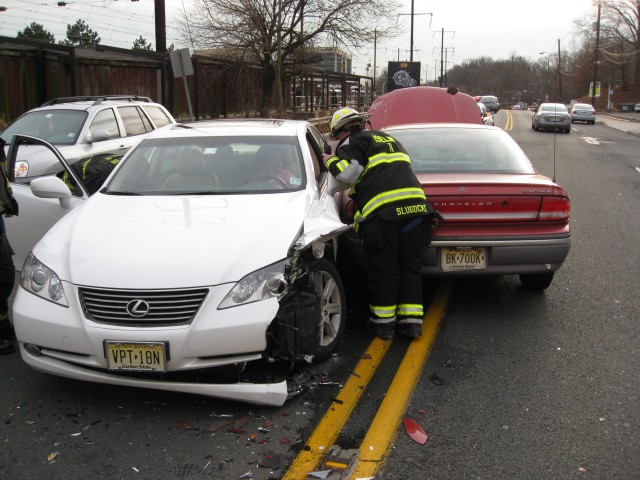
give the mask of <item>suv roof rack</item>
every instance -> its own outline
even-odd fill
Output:
[[[94,101],[94,105],[98,105],[105,101],[114,100],[127,101],[131,102],[135,101],[146,102],[152,102],[152,100],[148,97],[133,95],[104,95],[100,96],[84,96],[62,97],[53,99],[42,104],[42,107],[65,103],[70,103],[88,101]]]

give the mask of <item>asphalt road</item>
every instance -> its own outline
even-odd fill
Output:
[[[637,284],[640,259],[638,209],[640,178],[639,137],[599,122],[594,126],[577,124],[570,135],[531,131],[530,112],[513,112],[513,134],[542,173],[555,177],[568,189],[572,202],[573,246],[567,261],[545,293],[522,291],[515,277],[457,281],[439,332],[405,415],[420,423],[430,438],[423,446],[412,441],[400,425],[390,453],[376,479],[492,479],[637,478],[640,471],[640,368]],[[334,399],[372,339],[364,329],[366,302],[357,284],[350,289],[349,322],[341,352],[320,366],[298,366],[291,376],[302,386],[302,393],[277,410],[193,396],[82,383],[45,375],[27,368],[17,354],[0,357],[2,421],[0,425],[0,476],[4,479],[113,479],[234,478],[275,479],[283,476],[325,412],[335,406]],[[396,339],[355,413],[337,437],[342,448],[358,448],[409,342]],[[424,289],[428,299],[439,286],[439,281],[428,280]],[[496,114],[496,125],[505,126],[507,111]]]

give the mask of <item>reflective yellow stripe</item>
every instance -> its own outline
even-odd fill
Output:
[[[396,305],[383,306],[379,306],[369,305],[370,312],[380,318],[391,318],[395,317],[396,309]]]
[[[403,188],[405,189],[400,189],[384,192],[375,196],[359,211],[353,216],[356,223],[363,220],[378,208],[388,203],[411,199],[417,199],[426,200],[426,196],[421,188]]]
[[[396,152],[392,153],[385,152],[383,153],[377,154],[370,157],[365,171],[384,163],[401,162],[405,162],[410,164],[410,157],[405,153],[400,152]]]
[[[326,163],[327,167],[328,168],[332,168],[330,167],[334,166],[340,171],[338,172],[342,172],[349,166],[349,162],[346,160],[340,160],[338,156],[333,156],[328,159]]]
[[[423,306],[418,304],[400,304],[397,311],[398,315],[403,316],[417,316],[422,317],[424,313],[423,312]]]

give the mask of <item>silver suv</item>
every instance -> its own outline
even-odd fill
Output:
[[[22,134],[41,138],[54,145],[69,163],[98,154],[111,154],[121,156],[130,148],[154,130],[163,126],[176,123],[174,118],[162,105],[151,102],[150,98],[128,95],[107,95],[58,98],[45,103],[41,107],[30,110],[18,118],[0,134],[8,147],[14,134]],[[33,145],[19,150],[21,157],[16,159],[15,170],[15,178],[55,174],[61,166],[48,149],[41,146]]]

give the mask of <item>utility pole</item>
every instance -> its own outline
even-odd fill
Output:
[[[441,39],[441,46],[440,67],[440,87],[443,87],[444,65],[444,28],[442,28]]]
[[[373,74],[372,89],[375,95],[376,89],[375,91],[376,79],[376,64],[377,44],[377,29],[374,29],[374,55]]]
[[[411,17],[410,38],[410,62],[413,62],[413,46],[414,24],[414,0],[412,0],[411,3]]]
[[[594,54],[594,74],[592,88],[592,95],[591,102],[593,107],[595,108],[596,102],[596,88],[598,69],[599,47],[600,28],[601,8],[601,4],[598,0],[598,6],[596,28],[596,42]]]
[[[562,103],[562,81],[561,62],[561,54],[560,43],[560,39],[558,38],[558,74],[559,94],[559,99]]]
[[[166,52],[166,28],[165,5],[165,0],[155,0],[155,23],[156,45],[156,52]]]

